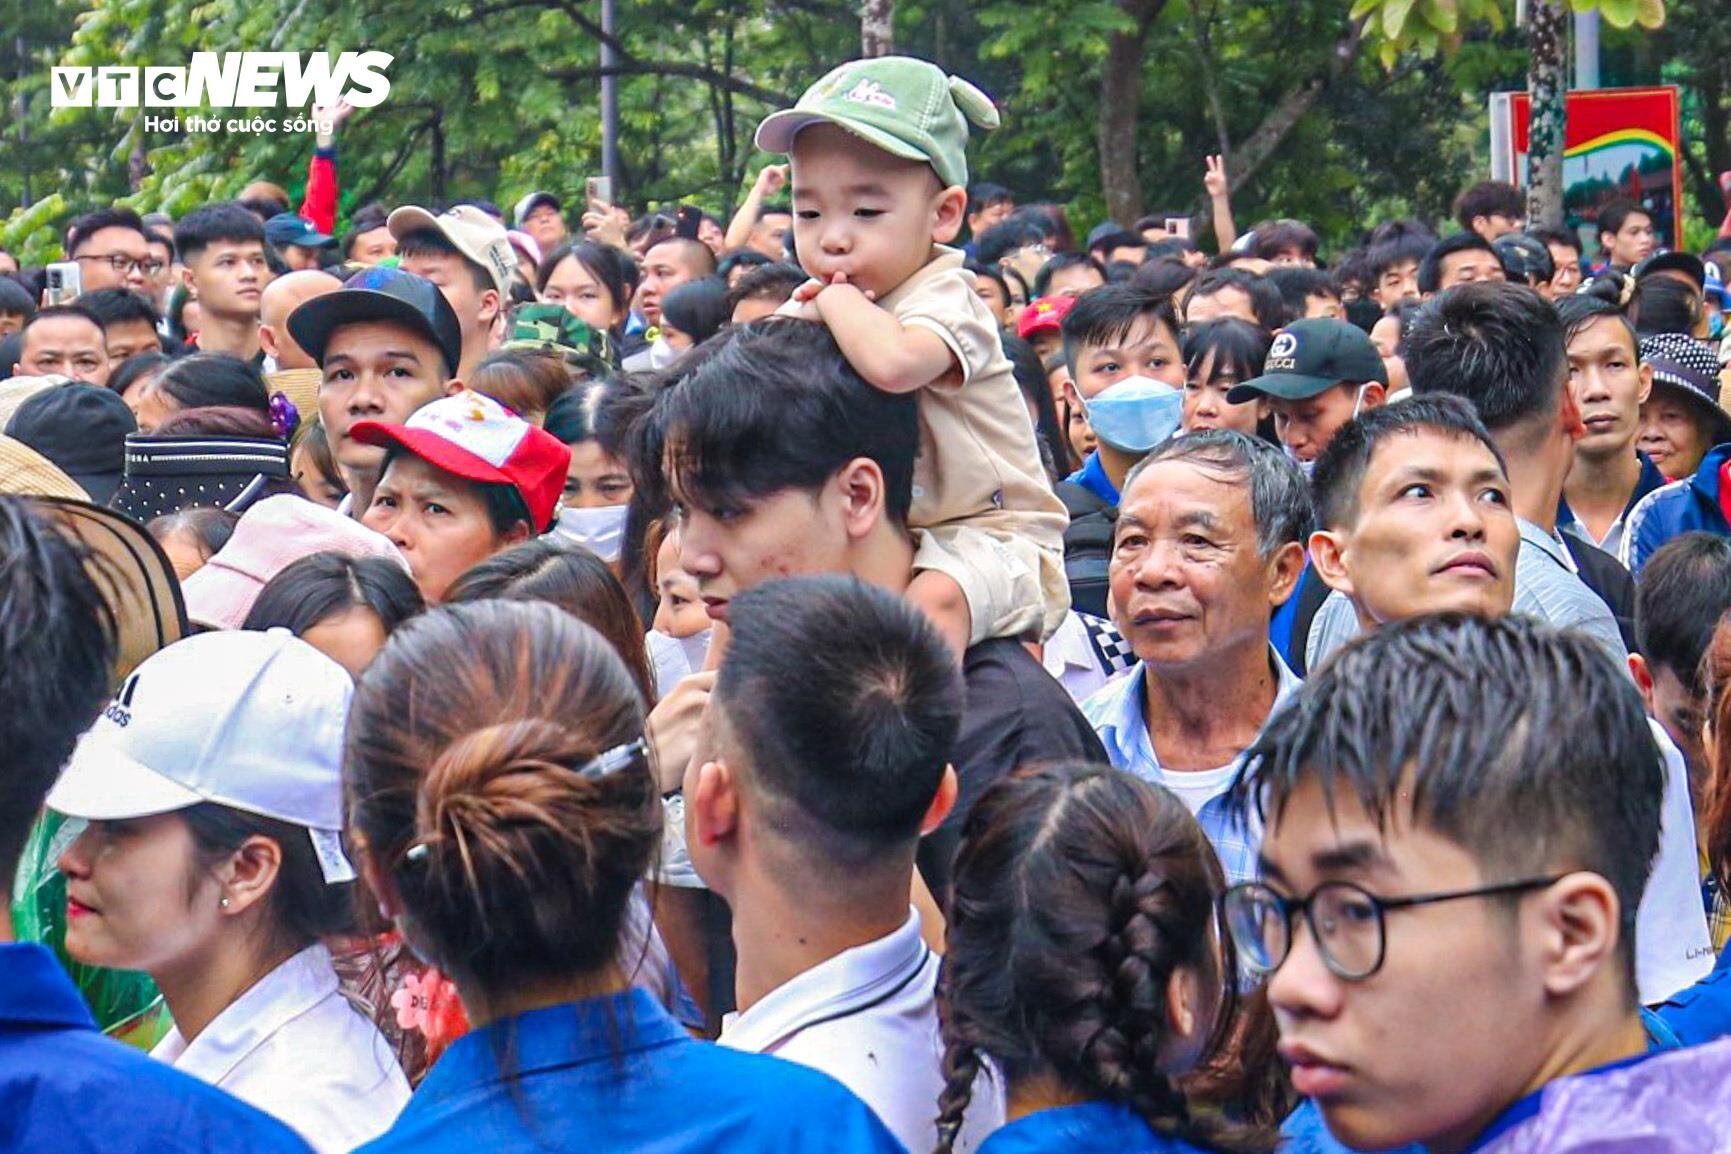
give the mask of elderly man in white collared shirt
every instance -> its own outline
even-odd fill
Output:
[[[1268,443],[1225,430],[1209,430],[1166,442],[1130,472],[1122,495],[1109,570],[1113,620],[1140,660],[1127,675],[1097,692],[1083,707],[1115,766],[1170,789],[1190,808],[1215,847],[1230,883],[1253,878],[1259,832],[1252,818],[1230,807],[1227,793],[1244,751],[1298,681],[1269,643],[1270,614],[1293,594],[1304,560],[1302,541],[1312,519],[1308,490],[1300,469]]]

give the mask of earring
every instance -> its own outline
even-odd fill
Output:
[[[225,909],[230,907],[230,899],[226,896],[219,899],[219,908]]]

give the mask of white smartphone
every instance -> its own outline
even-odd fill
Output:
[[[76,261],[51,262],[46,267],[46,281],[45,294],[48,305],[68,304],[82,294],[81,268]]]
[[[586,199],[591,202],[597,201],[609,205],[614,204],[611,178],[604,176],[586,178]]]
[[[1172,236],[1176,237],[1189,238],[1190,234],[1190,219],[1186,217],[1167,217],[1165,223],[1165,229]]]

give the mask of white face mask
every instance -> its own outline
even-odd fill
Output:
[[[1315,466],[1315,460],[1303,460],[1298,457],[1289,446],[1283,444],[1282,449],[1288,459],[1294,463],[1308,480],[1311,476]]]
[[[607,563],[616,563],[621,557],[625,523],[628,507],[621,505],[589,508],[563,508],[554,527],[556,532],[587,547]]]

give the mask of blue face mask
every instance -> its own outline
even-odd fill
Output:
[[[1099,441],[1120,452],[1139,455],[1147,453],[1176,433],[1181,423],[1182,393],[1171,385],[1142,376],[1134,376],[1118,381],[1084,403],[1088,423]]]
[[[1709,338],[1716,341],[1723,337],[1725,329],[1724,313],[1713,313],[1709,320]]]

